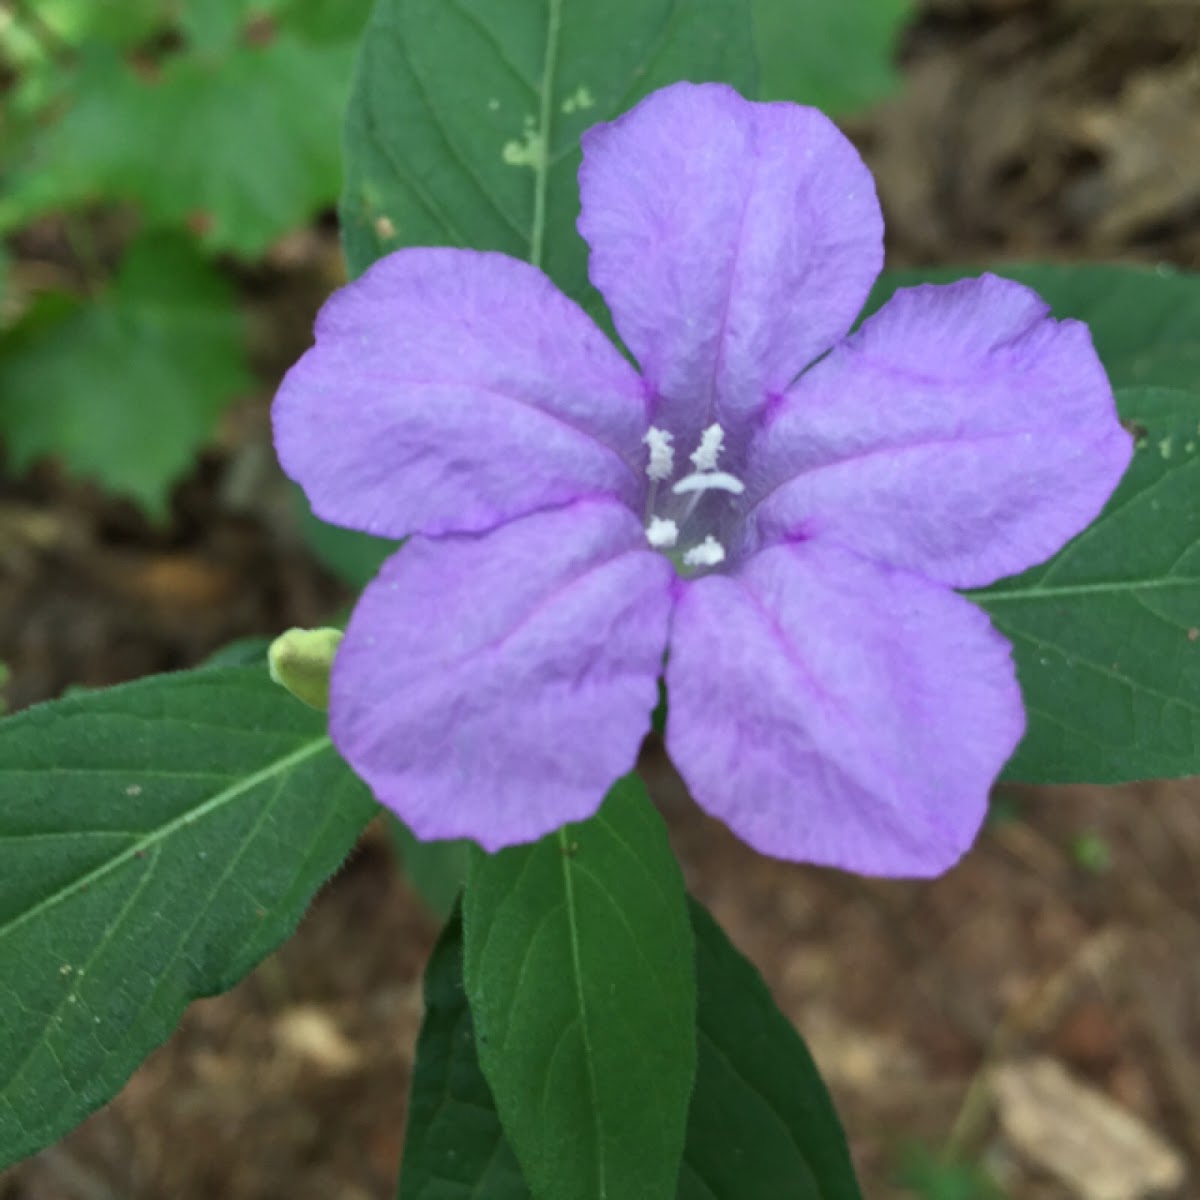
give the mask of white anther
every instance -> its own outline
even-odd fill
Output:
[[[677,495],[714,490],[722,490],[737,495],[745,490],[744,484],[734,476],[726,472],[712,471],[705,471],[691,474],[682,478],[673,485],[672,491]]]
[[[646,531],[647,540],[652,547],[659,548],[670,548],[675,546],[678,536],[678,527],[674,520],[652,516]]]
[[[647,431],[642,440],[649,448],[649,461],[645,471],[651,481],[659,481],[669,477],[674,467],[674,451],[671,443],[673,439],[670,432],[651,426]]]
[[[700,444],[696,451],[689,456],[697,472],[716,470],[718,456],[722,448],[724,435],[724,431],[719,423],[714,423],[702,432]]]
[[[685,552],[683,559],[685,565],[693,567],[710,567],[721,563],[725,557],[725,551],[722,545],[709,534],[703,542]]]

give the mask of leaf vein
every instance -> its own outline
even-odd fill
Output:
[[[322,735],[282,758],[272,762],[258,771],[239,779],[195,807],[155,828],[114,856],[61,887],[24,912],[0,926],[0,941],[29,920],[53,907],[82,887],[98,880],[139,854],[162,845],[165,839],[184,826],[203,819],[275,775],[290,771],[304,761],[330,748],[331,744],[327,736]]]

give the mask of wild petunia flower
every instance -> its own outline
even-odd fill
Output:
[[[592,815],[613,781],[633,767],[664,670],[670,701],[666,747],[698,803],[762,852],[876,875],[932,875],[949,867],[971,843],[983,819],[989,787],[1021,736],[1025,719],[1008,646],[979,609],[951,589],[976,588],[1045,560],[1097,515],[1132,453],[1085,325],[1055,319],[1031,290],[994,276],[901,291],[854,334],[848,333],[882,264],[882,221],[870,174],[851,145],[821,113],[789,104],[749,103],[725,86],[675,84],[584,136],[579,229],[591,248],[590,272],[640,373],[538,269],[503,255],[442,248],[398,250],[334,296],[318,318],[315,343],[286,377],[273,411],[279,458],[323,519],[383,536],[412,535],[359,600],[333,668],[330,720],[334,742],[379,798],[423,838],[469,837],[494,850]]]

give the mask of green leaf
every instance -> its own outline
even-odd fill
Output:
[[[680,1182],[678,1200],[860,1200],[842,1126],[806,1045],[775,1004],[759,973],[732,945],[718,924],[702,906],[693,901],[690,914],[695,938],[698,987],[698,1064],[695,1090],[689,1114],[685,1163]]]
[[[140,93],[133,72],[125,66],[117,50],[101,41],[83,46],[71,71],[52,61],[23,81],[18,90],[21,122],[7,137],[4,156],[5,186],[0,195],[0,232],[9,232],[47,212],[98,200],[132,173],[147,117],[137,103]]]
[[[729,81],[751,95],[756,91],[756,67],[748,7],[739,0],[507,0],[378,0],[362,48],[347,116],[345,188],[342,203],[343,240],[352,272],[358,273],[381,255],[402,245],[443,244],[502,251],[542,266],[561,288],[576,299],[589,298],[584,244],[577,234],[579,134],[590,125],[613,118],[650,91],[681,78]]]
[[[446,924],[426,968],[424,989],[425,1011],[416,1051],[397,1200],[528,1200],[529,1194],[495,1109],[490,1091],[479,1066],[471,1015],[463,988],[462,920],[456,910]]]
[[[265,46],[239,45],[223,58],[210,61],[189,57],[166,63],[161,81],[139,100],[153,110],[142,117],[148,138],[127,189],[156,221],[193,225],[206,246],[252,258],[262,254],[275,238],[305,224],[336,196],[341,176],[339,125],[354,61],[352,41],[318,45],[281,31]],[[180,142],[178,129],[188,128],[189,137]]]
[[[96,478],[108,490],[133,497],[154,515],[163,515],[170,484],[183,473],[212,432],[219,412],[234,395],[248,386],[242,320],[228,286],[185,240],[162,235],[144,238],[130,250],[112,287],[90,304],[71,307],[55,321],[34,316],[5,341],[0,362],[0,422],[14,466],[18,469],[41,455],[58,455],[75,473]]]
[[[419,841],[400,820],[389,814],[387,824],[393,847],[405,877],[433,914],[444,920],[454,907],[466,877],[471,843],[461,839],[429,841]]]
[[[618,782],[595,817],[531,844],[473,858],[464,899],[465,977],[484,1073],[533,1195],[541,1200],[660,1200],[674,1195],[695,1066],[695,985],[683,882],[660,819],[635,775]]]
[[[18,27],[32,27],[44,37],[51,36],[64,45],[79,46],[89,41],[105,41],[121,46],[129,46],[148,36],[162,20],[165,0],[39,0],[28,6],[36,12],[36,21],[30,21],[23,5],[17,5],[10,19]]]
[[[989,268],[1002,276],[1015,279],[1035,289],[1051,307],[1056,317],[1081,319],[1089,325],[1098,352],[1116,388],[1137,385],[1193,388],[1200,391],[1200,274],[1184,272],[1167,266],[1151,268],[1110,264],[1068,266],[1000,263]],[[947,267],[884,272],[868,301],[866,312],[876,311],[897,288],[926,282],[945,283],[979,272],[979,267]]]
[[[764,100],[788,100],[815,106],[831,114],[859,110],[891,93],[900,79],[894,65],[896,43],[901,27],[913,16],[913,0],[752,0]]]
[[[919,1142],[910,1142],[900,1147],[901,1160],[896,1173],[896,1182],[906,1188],[913,1196],[928,1200],[1004,1200],[1003,1194],[982,1165],[966,1162],[948,1161]]]
[[[376,805],[334,751],[324,732],[324,719],[270,683],[263,668],[210,669],[147,680],[41,706],[0,722],[0,1167],[56,1139],[116,1093],[140,1061],[169,1035],[189,1001],[230,987],[291,933],[314,892],[345,856]]]
[[[235,49],[238,41],[244,39],[253,40],[254,35],[249,32],[257,27],[266,30],[265,38],[277,27],[281,0],[189,0],[177,10],[178,26],[188,52],[207,57],[221,57]]]
[[[372,7],[372,0],[273,0],[280,5],[279,22],[290,30],[318,44],[344,40],[356,42],[362,34]]]
[[[859,1200],[844,1133],[804,1042],[776,1008],[758,972],[737,951],[704,908],[693,901],[689,912],[697,950],[698,1014],[698,1061],[677,1200]],[[418,1045],[398,1200],[527,1200],[530,1194],[523,1183],[477,1059],[477,1045],[460,979],[459,924],[452,918],[435,951],[426,974],[426,1016]],[[653,1098],[629,1086],[625,1101],[634,1112],[644,1112]]]
[[[238,639],[221,647],[208,656],[199,666],[206,668],[222,668],[238,666],[252,666],[261,667],[267,660],[267,656],[272,639],[259,635],[249,635]]]
[[[385,559],[399,547],[399,542],[332,525],[317,518],[300,489],[295,486],[296,506],[301,531],[310,549],[323,564],[352,586],[361,589],[374,578]]]
[[[1200,391],[1131,387],[1116,394],[1126,424],[1138,432],[1133,464],[1099,519],[1048,563],[973,595],[1013,644],[1028,716],[1027,734],[1006,769],[1005,778],[1030,782],[1117,782],[1200,773],[1200,502]]]
[[[1029,265],[1001,269],[1001,273],[1025,283],[1041,294],[1058,317],[1074,317],[1087,322],[1114,387],[1154,385],[1200,389],[1200,274],[1179,271],[1167,266],[1144,268],[1118,265],[1068,266]]]
[[[248,16],[235,4],[210,4],[187,8],[185,28],[194,43],[141,73],[107,46],[86,45],[65,88],[65,111],[47,129],[35,125],[10,153],[14,166],[0,204],[0,229],[14,229],[42,212],[94,202],[128,201],[137,204],[152,222],[191,229],[207,248],[254,258],[288,230],[301,226],[335,199],[341,182],[340,124],[353,66],[356,28],[299,5],[281,15],[262,43],[239,35]],[[361,17],[362,3],[345,6]]]

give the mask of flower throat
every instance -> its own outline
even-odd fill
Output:
[[[716,567],[726,559],[725,547],[699,519],[702,500],[711,493],[720,492],[736,497],[744,491],[744,483],[732,474],[719,470],[717,464],[725,435],[721,425],[715,422],[702,432],[699,444],[689,457],[693,470],[672,483],[668,495],[661,495],[661,485],[670,480],[675,468],[673,434],[651,425],[643,439],[649,451],[646,473],[649,480],[645,517],[646,538],[650,545],[666,554],[682,570],[689,574]]]

